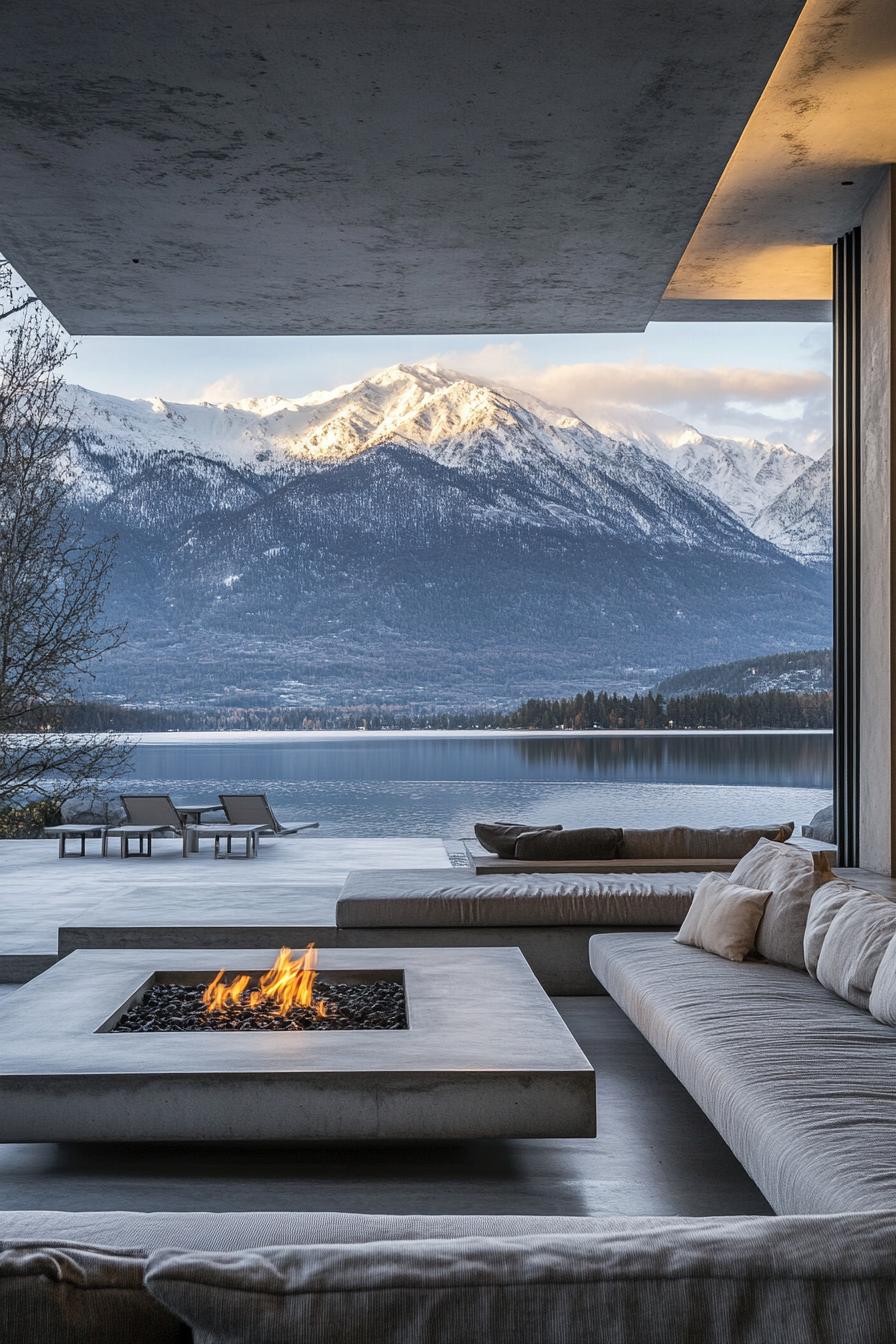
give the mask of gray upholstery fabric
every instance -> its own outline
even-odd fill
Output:
[[[13,1244],[5,1240],[0,1241],[0,1340],[14,1344],[146,1344],[189,1344],[190,1331],[143,1288],[145,1261],[142,1253],[72,1244]]]
[[[869,1008],[872,1015],[878,1020],[892,1027],[896,1027],[896,937],[890,941],[875,975],[870,995]]]
[[[639,828],[625,828],[619,856],[634,859],[740,859],[762,838],[784,841],[792,835],[795,823],[789,822],[755,827],[724,827],[700,829],[682,826],[647,829]]]
[[[834,917],[823,942],[817,965],[817,978],[820,984],[851,1003],[863,1008],[868,1008],[871,988],[888,945],[896,934],[896,904],[882,896],[862,890],[855,893]]]
[[[147,1289],[193,1325],[195,1344],[329,1344],[333,1341],[374,1341],[378,1344],[468,1344],[514,1344],[530,1339],[542,1344],[693,1344],[696,1340],[764,1344],[783,1339],[794,1344],[891,1344],[896,1306],[896,1218],[883,1213],[871,1219],[686,1219],[608,1218],[594,1234],[376,1242],[362,1245],[284,1247],[226,1256],[154,1254],[148,1263]]]
[[[604,1224],[601,1218],[497,1215],[400,1215],[278,1211],[258,1212],[170,1212],[22,1210],[0,1212],[0,1241],[74,1241],[113,1245],[138,1251],[167,1248],[219,1252],[275,1245],[338,1244],[399,1239],[526,1235],[534,1230],[544,1233],[595,1232]]]
[[[772,890],[757,933],[756,949],[760,956],[783,965],[805,969],[803,943],[810,904],[815,891],[830,880],[830,869],[820,870],[818,865],[827,859],[787,844],[763,839],[736,865],[730,880],[758,890]]]
[[[816,890],[811,899],[804,936],[803,949],[806,969],[812,976],[816,976],[818,960],[825,937],[835,916],[843,906],[859,889],[856,884],[845,879],[838,878],[823,885]]]
[[[608,933],[591,938],[591,964],[598,978],[701,1106],[778,1213],[824,1213],[896,1208],[896,1032],[831,994],[805,973],[757,960],[734,964],[677,943],[661,933]]]
[[[756,931],[771,892],[758,892],[729,881],[722,874],[710,873],[699,884],[689,911],[676,936],[678,942],[705,950],[733,961],[741,962],[753,949]]]
[[[561,876],[520,874],[481,876],[443,870],[358,870],[349,874],[336,905],[336,924],[344,928],[437,926],[446,927],[562,925],[667,926],[676,929],[684,918],[702,873],[644,874],[565,874]]]

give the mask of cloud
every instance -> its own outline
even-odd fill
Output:
[[[830,441],[830,374],[824,369],[772,370],[738,367],[697,368],[636,360],[617,362],[587,362],[536,367],[528,363],[521,343],[485,345],[480,351],[449,354],[441,362],[478,376],[515,386],[553,404],[569,408],[586,420],[597,419],[612,406],[633,405],[655,409],[692,423],[705,432],[742,437],[752,436],[786,442],[811,453],[822,452]]]
[[[214,380],[203,387],[195,399],[198,402],[210,402],[216,404],[224,404],[239,401],[249,396],[242,378],[234,373],[229,373]]]

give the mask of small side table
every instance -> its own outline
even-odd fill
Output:
[[[220,801],[219,804],[209,805],[176,804],[175,806],[184,828],[203,824],[203,814],[224,811]],[[190,852],[198,852],[198,837],[190,836]]]
[[[58,858],[63,859],[69,857],[86,857],[86,838],[99,838],[104,841],[106,825],[86,823],[65,823],[44,828],[44,836],[58,837]],[[73,852],[67,849],[67,842],[70,838],[80,840],[80,850]]]
[[[214,858],[219,859],[230,858],[249,859],[256,858],[258,851],[258,838],[266,829],[264,825],[241,825],[222,822],[186,826],[184,830],[183,845],[183,858],[188,857],[191,852],[197,852],[200,837],[214,838]],[[243,853],[234,853],[232,849],[233,839],[243,840],[246,845]],[[221,840],[226,840],[226,852],[221,852]]]

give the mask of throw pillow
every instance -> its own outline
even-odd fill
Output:
[[[770,890],[771,894],[757,934],[756,950],[764,959],[805,970],[803,944],[810,903],[817,889],[831,880],[831,873],[824,855],[816,855],[792,845],[762,839],[736,866],[731,875],[731,881],[759,890]]]
[[[789,838],[795,826],[790,822],[766,826],[695,828],[684,826],[673,826],[658,828],[625,828],[621,856],[633,860],[641,859],[656,860],[681,859],[736,860],[741,858],[762,838],[783,842]]]
[[[734,883],[721,874],[710,873],[699,883],[689,910],[674,941],[699,948],[732,961],[742,961],[753,948],[758,927],[771,892],[753,889]]]
[[[869,1003],[870,1013],[879,1021],[890,1026],[896,1026],[896,936],[888,944],[872,984]]]
[[[190,1344],[190,1330],[144,1290],[145,1257],[143,1251],[128,1251],[66,1243],[0,1242],[0,1341],[36,1340],[44,1344],[147,1344]]]
[[[517,838],[524,833],[536,830],[547,830],[554,831],[563,829],[559,824],[538,826],[533,824],[499,822],[489,823],[475,823],[474,828],[475,837],[485,849],[501,858],[510,859],[514,857],[514,850]]]
[[[804,937],[804,954],[805,966],[810,975],[816,977],[818,960],[824,940],[834,918],[848,900],[860,890],[854,883],[844,879],[836,879],[825,884],[816,891],[811,900]]]
[[[612,860],[618,856],[622,840],[622,830],[618,828],[580,828],[582,829],[558,830],[541,829],[528,831],[519,836],[515,844],[514,857],[519,859],[554,861],[599,860]]]
[[[875,893],[858,890],[834,917],[822,944],[817,966],[817,980],[840,997],[861,1008],[869,1008],[870,991],[888,946],[896,933],[896,903]]]

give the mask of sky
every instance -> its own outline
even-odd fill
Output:
[[[783,442],[815,456],[830,445],[830,327],[825,324],[654,323],[642,334],[458,336],[232,337],[83,337],[68,370],[69,379],[91,389],[132,398],[158,396],[171,401],[232,401],[275,394],[291,397],[352,382],[389,365],[437,360],[444,366],[523,389],[588,418],[589,409],[616,403],[635,404],[661,410],[710,433]]]

